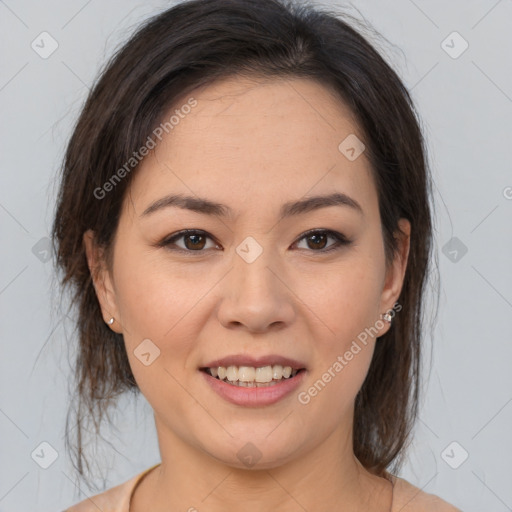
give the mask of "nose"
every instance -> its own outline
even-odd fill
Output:
[[[217,312],[220,323],[227,329],[245,329],[251,332],[258,333],[285,328],[291,324],[295,315],[295,310],[293,302],[294,295],[287,280],[284,272],[276,262],[270,258],[269,251],[265,251],[254,261],[248,262],[235,253],[234,257],[233,268],[222,282],[222,300]]]

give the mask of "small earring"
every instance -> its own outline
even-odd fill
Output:
[[[107,325],[112,325],[114,323],[114,319],[113,317],[109,319],[107,323],[109,324]]]
[[[381,315],[381,318],[386,321],[386,322],[391,323],[393,318],[391,314],[388,312],[384,313],[386,314]]]

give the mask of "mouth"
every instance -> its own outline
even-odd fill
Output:
[[[299,374],[304,372],[306,369],[301,367],[295,368],[291,366],[284,366],[278,364],[274,365],[268,365],[256,367],[250,366],[237,366],[231,365],[227,367],[223,366],[203,367],[199,370],[214,378],[227,384],[238,387],[251,388],[257,388],[270,387],[288,381],[295,379]]]

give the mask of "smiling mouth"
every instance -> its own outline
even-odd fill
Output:
[[[299,373],[305,371],[305,368],[295,369],[289,366],[273,365],[269,365],[261,367],[236,366],[204,368],[199,369],[216,379],[231,385],[241,387],[266,387],[273,386],[285,381],[293,379]]]

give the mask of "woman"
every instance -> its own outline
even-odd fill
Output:
[[[72,287],[78,314],[79,351],[76,370],[79,401],[77,467],[83,476],[81,429],[89,414],[99,423],[113,397],[126,390],[141,391],[153,409],[162,461],[124,483],[72,506],[68,511],[111,510],[126,512],[185,510],[259,510],[431,511],[457,511],[452,505],[393,475],[401,465],[417,411],[424,282],[430,268],[431,242],[430,184],[423,139],[410,97],[396,74],[362,36],[337,16],[309,7],[268,0],[193,0],[179,4],[148,21],[113,58],[94,87],[79,118],[66,153],[53,233],[63,284]]]

